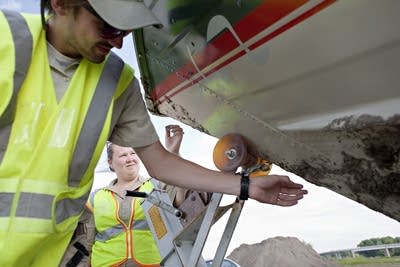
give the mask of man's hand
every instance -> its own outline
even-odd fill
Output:
[[[182,128],[178,125],[167,125],[165,128],[166,132],[165,137],[165,145],[167,150],[175,154],[179,155],[179,152],[184,133]]]
[[[258,177],[250,178],[250,184],[249,193],[249,197],[263,203],[267,203],[280,206],[292,206],[297,204],[298,200],[302,199],[304,195],[308,193],[307,190],[302,190],[303,186],[294,182],[290,180],[288,176],[276,175],[270,175],[266,176],[262,176]]]

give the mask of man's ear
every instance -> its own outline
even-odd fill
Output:
[[[65,6],[65,0],[51,0],[51,5],[53,10],[55,14],[60,15],[66,15],[67,13],[67,8]]]

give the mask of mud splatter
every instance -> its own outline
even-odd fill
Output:
[[[400,204],[400,115],[396,115],[386,120],[376,116],[364,115],[356,118],[352,116],[334,120],[323,130],[327,132],[334,131],[337,138],[338,146],[344,143],[352,143],[356,153],[350,149],[341,151],[342,162],[339,162],[339,168],[335,169],[331,169],[324,166],[318,166],[312,165],[307,162],[303,162],[299,165],[287,166],[291,171],[303,177],[314,184],[321,185],[363,204],[375,210],[383,213],[395,219],[400,220],[400,205],[387,205],[388,197],[393,203],[393,196]]]
[[[201,124],[196,121],[195,117],[191,116],[187,109],[186,109],[181,105],[178,104],[174,102],[170,99],[168,97],[167,102],[170,108],[166,113],[165,115],[166,115],[184,123],[206,134],[211,135],[208,130],[201,125]]]

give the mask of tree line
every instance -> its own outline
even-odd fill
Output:
[[[361,241],[357,246],[357,247],[361,247],[378,245],[391,244],[396,243],[400,243],[400,237],[394,237],[386,236],[388,237],[374,238],[373,238]],[[385,255],[383,250],[376,250],[374,251],[370,251],[358,252],[358,254],[368,257],[386,256]],[[389,249],[391,256],[400,256],[400,248],[392,248],[394,249]]]

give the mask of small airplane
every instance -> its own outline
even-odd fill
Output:
[[[160,29],[151,27],[134,32],[136,51],[149,110],[155,114],[171,117],[207,134],[219,138],[229,133],[237,133],[252,141],[261,157],[317,185],[323,186],[400,221],[400,26],[400,1],[396,0],[263,0],[242,1],[190,0],[180,1],[170,0],[166,1],[152,1],[149,6],[165,26]]]

